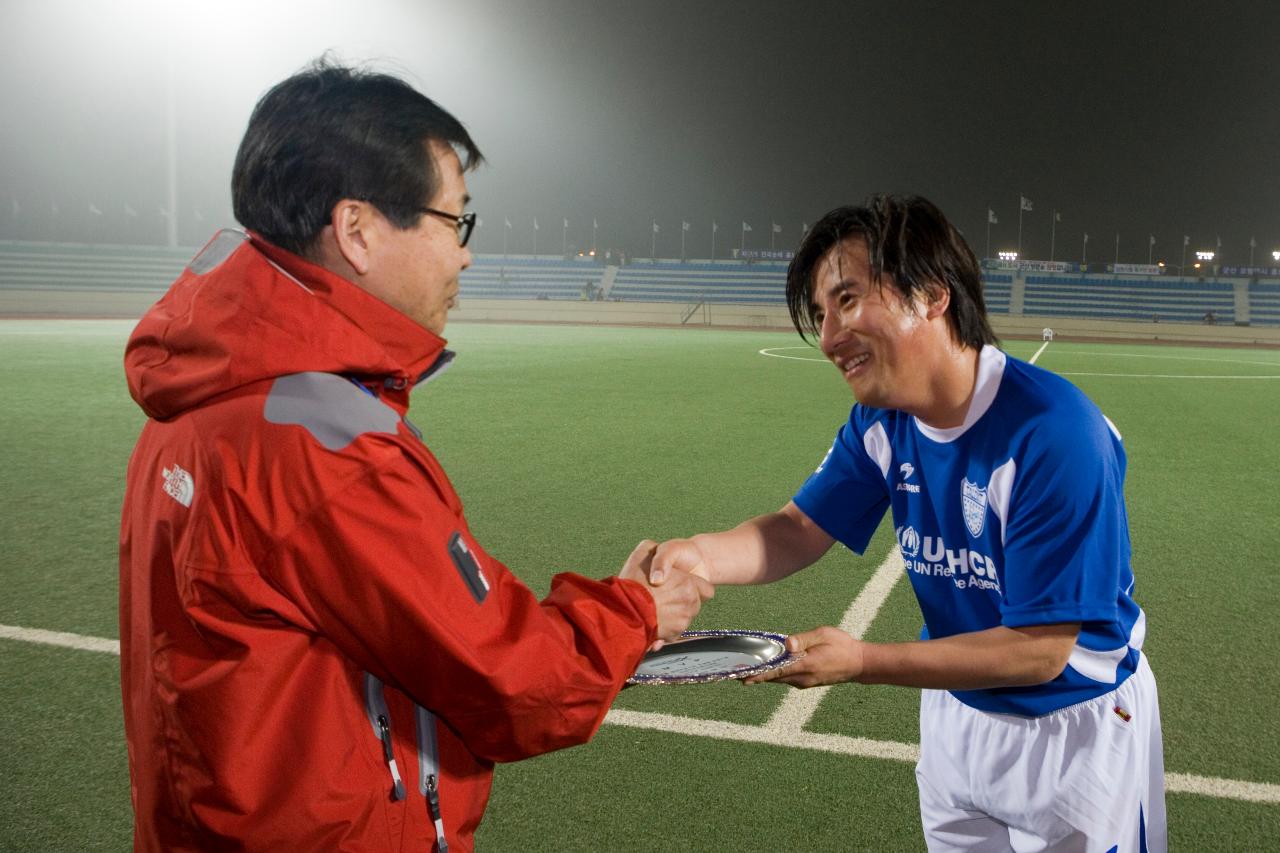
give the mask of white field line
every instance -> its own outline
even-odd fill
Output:
[[[855,638],[861,639],[898,581],[906,572],[899,548],[894,546],[847,611],[838,627]],[[778,733],[801,732],[809,722],[830,687],[824,686],[810,689],[788,691],[783,701],[764,727]]]
[[[1034,364],[1048,346],[1050,342],[1049,340],[1045,340],[1042,345],[1030,359],[1028,363]]]
[[[120,651],[119,641],[115,640],[47,630],[4,625],[0,625],[0,638],[16,640],[46,645],[52,645],[88,651],[109,653],[119,655]]]
[[[614,709],[606,716],[606,722],[620,726],[695,736],[906,762],[918,761],[918,745],[795,730],[784,732],[769,728],[656,713]],[[1264,803],[1280,803],[1280,785],[1197,776],[1189,774],[1166,773],[1166,789],[1171,792]],[[119,655],[119,643],[115,640],[47,630],[0,625],[0,638]]]

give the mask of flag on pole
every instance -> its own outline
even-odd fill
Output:
[[[103,214],[102,210],[98,208],[95,204],[91,202],[88,206],[88,211],[93,215],[98,216],[102,216]]]
[[[535,231],[539,230],[539,225],[537,220],[535,216],[533,219],[533,228]]]
[[[751,226],[744,221],[742,223],[742,229],[745,233],[753,230]]]
[[[714,233],[718,231],[718,225],[719,224],[714,221],[712,223],[712,232]]]
[[[658,224],[654,221],[652,225],[652,230],[654,234],[659,233],[660,229]]]
[[[772,223],[772,231],[774,234],[783,232],[781,226],[775,223]]]
[[[1024,196],[1020,196],[1020,209],[1024,211],[1033,211],[1032,201]]]
[[[1186,247],[1189,245],[1190,240],[1189,235],[1184,235],[1184,239],[1183,246]]]
[[[1251,235],[1250,243],[1251,244],[1249,244],[1251,248],[1256,248],[1257,243],[1256,242],[1256,237],[1252,236]],[[16,206],[16,201],[15,204]]]
[[[806,234],[809,230],[809,226],[807,222],[806,223],[802,223],[802,234]]]
[[[1086,243],[1089,241],[1089,236],[1086,231],[1083,235],[1083,242]]]
[[[682,231],[686,231],[686,232],[690,230],[690,223],[686,221],[682,221]]]
[[[1222,244],[1221,237],[1217,235],[1216,241],[1216,245],[1219,250],[1221,249]]]
[[[1154,235],[1150,235],[1149,238],[1149,244],[1150,246],[1154,246],[1156,242],[1156,237],[1155,239]]]
[[[569,221],[566,217],[563,221],[563,226],[566,230],[569,226]]]
[[[506,229],[510,229],[513,227],[511,222],[509,218],[504,217],[504,224]]]
[[[988,211],[988,223],[993,224],[998,224],[998,220],[994,210],[989,208]]]
[[[1055,211],[1054,215],[1055,219],[1056,222],[1060,222],[1062,221],[1060,212]]]

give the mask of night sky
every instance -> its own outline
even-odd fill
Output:
[[[1121,262],[1147,262],[1149,235],[1157,238],[1153,258],[1178,263],[1185,234],[1193,250],[1222,244],[1224,262],[1246,264],[1253,236],[1259,263],[1280,247],[1280,7],[1271,3],[1078,3],[589,2],[582,0],[314,3],[5,0],[1,8],[0,238],[165,243],[167,86],[174,88],[179,241],[194,246],[231,219],[228,187],[232,158],[253,103],[267,87],[325,51],[403,75],[466,122],[490,163],[468,178],[483,225],[473,241],[478,252],[501,252],[506,218],[510,252],[530,252],[536,216],[540,252],[560,252],[567,217],[569,246],[590,246],[592,219],[598,220],[597,245],[647,257],[656,220],[658,255],[679,256],[682,220],[688,256],[707,256],[715,219],[720,257],[739,244],[744,219],[748,248],[769,249],[772,222],[782,226],[776,248],[793,248],[803,223],[876,191],[922,193],[954,218],[979,255],[987,249],[987,209],[995,210],[990,251],[1017,248],[1020,195],[1034,203],[1022,221],[1022,257],[1049,258],[1052,211],[1059,210],[1054,256],[1079,261],[1084,231],[1091,262],[1113,261],[1119,231]]]

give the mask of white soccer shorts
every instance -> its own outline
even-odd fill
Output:
[[[1080,851],[1084,853],[1165,853],[1167,846],[1162,743],[1156,682],[1144,655],[1136,672],[1117,689],[1101,697],[1036,718],[982,712],[963,704],[946,691],[923,690],[921,706],[921,756],[916,768],[925,838],[930,851],[1019,851]]]

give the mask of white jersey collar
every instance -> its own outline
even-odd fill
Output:
[[[993,345],[987,344],[979,353],[977,377],[971,401],[963,423],[955,427],[943,429],[931,427],[913,416],[913,420],[918,430],[927,437],[935,442],[944,443],[952,442],[963,434],[986,413],[994,401],[1002,378],[1006,360],[1005,354]]]

